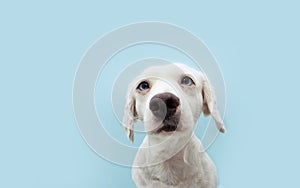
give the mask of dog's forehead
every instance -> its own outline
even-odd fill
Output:
[[[175,63],[177,64],[170,64],[159,66],[153,66],[148,68],[142,72],[141,76],[146,77],[154,77],[171,78],[177,78],[182,75],[186,74],[195,75],[196,72],[197,71],[183,64]]]

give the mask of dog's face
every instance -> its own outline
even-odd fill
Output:
[[[216,107],[214,93],[206,76],[202,73],[182,64],[169,64],[169,65],[150,67],[133,80],[128,89],[124,116],[123,121],[127,134],[130,140],[133,141],[133,125],[137,119],[138,120],[142,121],[146,132],[151,135],[162,136],[173,134],[182,134],[191,133],[202,111],[206,115],[211,114],[216,121],[218,127],[221,132],[225,131],[222,120],[219,115],[218,111]]]

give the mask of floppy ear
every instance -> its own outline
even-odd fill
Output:
[[[130,142],[134,142],[134,137],[133,126],[137,119],[137,115],[135,107],[135,100],[130,89],[129,89],[127,93],[126,102],[124,111],[123,122],[123,126],[125,127],[125,131],[127,135],[127,137],[132,141]]]
[[[203,105],[202,110],[205,116],[210,115],[211,115],[215,121],[216,125],[220,132],[225,133],[226,129],[225,129],[223,121],[221,117],[217,108],[214,90],[213,89],[206,75],[203,75],[204,78],[202,84],[202,89]]]

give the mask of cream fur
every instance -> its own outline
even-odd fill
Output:
[[[220,132],[225,132],[225,128],[217,108],[214,92],[206,75],[187,66],[182,64],[169,64],[171,65],[158,66],[149,68],[142,73],[132,81],[128,88],[125,110],[123,121],[127,135],[132,142],[134,141],[133,126],[138,119],[143,122],[147,134],[137,154],[133,165],[132,176],[134,181],[139,188],[147,187],[152,188],[165,188],[174,187],[178,188],[182,187],[189,188],[217,188],[217,176],[215,167],[208,155],[204,152],[200,141],[193,133],[197,120],[202,112],[206,115],[212,115]],[[149,108],[149,102],[153,96],[165,92],[172,93],[180,99],[180,104],[175,115],[180,117],[177,129],[173,132],[163,132],[157,133],[156,130],[162,126],[162,122],[157,120]],[[136,88],[142,80],[147,80],[151,86],[147,92],[141,94]],[[181,85],[180,80],[185,74],[194,80],[195,85],[191,86]]]

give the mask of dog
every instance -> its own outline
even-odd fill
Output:
[[[214,91],[206,75],[201,72],[191,68],[183,64],[176,63],[159,66],[154,66],[146,69],[129,84],[127,92],[123,121],[126,133],[129,139],[133,142],[134,138],[133,126],[136,121],[141,120],[147,133],[137,153],[133,163],[132,173],[132,177],[135,183],[138,188],[167,188],[171,187],[182,188],[217,188],[217,178],[216,167],[203,148],[199,139],[195,136],[194,131],[196,123],[202,111],[204,115],[211,115],[214,120],[219,131],[224,133],[225,129],[223,121],[219,114],[216,103]]]

